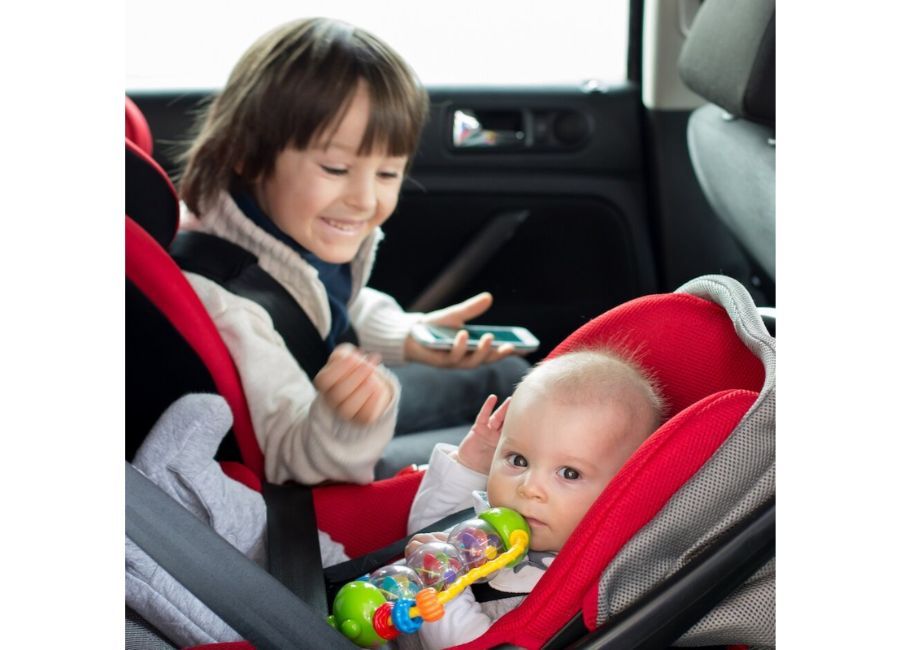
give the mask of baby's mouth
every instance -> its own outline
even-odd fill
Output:
[[[530,527],[533,529],[537,527],[546,527],[547,525],[542,521],[533,517],[526,516],[524,518]]]

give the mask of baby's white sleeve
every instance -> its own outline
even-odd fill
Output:
[[[445,605],[444,616],[435,622],[424,622],[418,633],[423,647],[427,650],[439,650],[471,641],[479,637],[487,631],[494,621],[482,610],[481,604],[477,602],[471,589],[467,587],[459,596]]]
[[[476,490],[484,490],[487,482],[487,476],[471,470],[450,457],[450,452],[457,450],[455,446],[445,443],[438,443],[433,450],[427,469],[412,504],[408,522],[408,532],[415,532],[447,516],[472,506],[472,492]]]

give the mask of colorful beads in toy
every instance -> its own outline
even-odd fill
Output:
[[[531,532],[526,521],[517,512],[504,508],[492,508],[481,513],[478,519],[466,521],[453,528],[448,535],[450,543],[434,542],[423,544],[407,558],[407,565],[390,565],[375,572],[366,580],[354,581],[343,586],[336,596],[329,623],[359,646],[378,647],[401,632],[407,634],[415,633],[423,623],[439,620],[444,614],[444,605],[473,583],[486,580],[502,568],[516,565],[526,556]]]
[[[465,521],[457,525],[449,532],[447,542],[459,550],[467,571],[474,569],[495,558],[504,548],[500,537],[490,524],[483,520],[478,518]],[[493,576],[488,576],[480,581],[488,580]]]
[[[417,573],[408,566],[400,565],[388,565],[372,573],[368,581],[379,588],[387,601],[394,601],[400,598],[415,599],[416,595],[423,587],[422,581]]]
[[[436,591],[440,591],[453,582],[465,572],[465,564],[458,550],[452,545],[442,542],[429,542],[419,546],[407,560],[407,566],[414,570],[420,577],[425,587],[433,587]]]

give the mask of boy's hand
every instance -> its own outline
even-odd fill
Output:
[[[405,548],[404,554],[407,559],[409,558],[411,554],[423,544],[437,541],[442,542],[446,542],[448,538],[448,533],[444,532],[436,532],[434,533],[422,533],[413,536]]]
[[[379,369],[380,358],[376,355],[367,355],[351,344],[342,344],[334,349],[325,365],[315,377],[313,383],[326,402],[342,419],[360,424],[370,424],[383,415],[393,398],[393,387]]]
[[[487,334],[480,339],[477,348],[472,351],[467,351],[468,333],[460,329],[450,350],[436,350],[425,347],[409,335],[405,341],[404,354],[406,360],[423,363],[439,367],[454,368],[472,368],[497,361],[514,353],[516,348],[511,344],[504,344],[496,348],[492,347],[493,335]],[[458,328],[463,326],[466,322],[484,313],[490,306],[493,299],[490,293],[484,292],[458,304],[428,313],[421,322]]]
[[[498,399],[496,395],[490,395],[486,400],[479,413],[472,427],[460,444],[456,453],[457,458],[462,465],[485,475],[489,473],[493,457],[502,429],[503,424],[510,402],[510,398],[506,399],[500,407],[493,411]]]

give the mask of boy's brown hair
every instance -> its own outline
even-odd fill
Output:
[[[205,202],[229,186],[235,173],[248,185],[271,174],[278,154],[289,146],[304,149],[321,137],[328,138],[340,123],[361,80],[365,82],[370,96],[371,116],[358,154],[365,155],[383,146],[389,156],[413,155],[428,112],[428,97],[414,72],[394,50],[370,33],[343,22],[319,17],[288,22],[263,35],[246,51],[234,67],[225,86],[199,119],[199,133],[182,157],[186,165],[179,182],[180,195],[193,214],[200,215]]]

